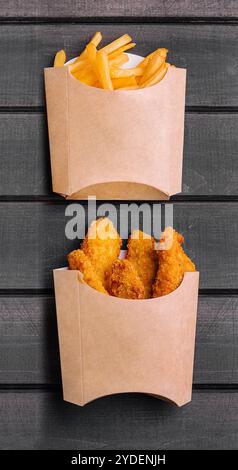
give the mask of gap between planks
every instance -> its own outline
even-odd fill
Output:
[[[0,289],[0,297],[54,297],[54,290],[50,288],[48,289],[26,289]],[[216,297],[220,296],[223,297],[229,297],[233,296],[238,297],[238,289],[229,288],[225,289],[209,289],[203,288],[199,290],[199,296]]]
[[[62,390],[61,384],[49,384],[45,383],[33,384],[7,383],[5,384],[0,384],[0,393],[4,391],[10,391],[8,392],[16,391],[20,391],[18,392],[25,391],[55,391],[57,392]],[[221,391],[238,392],[238,384],[218,384],[214,383],[214,384],[208,383],[210,384],[194,384],[192,388],[193,392],[214,392]]]
[[[0,22],[3,26],[4,24],[23,25],[34,25],[57,24],[172,24],[170,25],[177,24],[189,25],[193,24],[204,25],[210,24],[229,25],[235,26],[238,25],[238,17],[202,17],[198,16],[190,17],[178,17],[174,16],[166,17],[159,17],[153,16],[149,17],[143,16],[118,16],[110,17],[106,16],[102,17],[95,16],[95,17],[43,17],[40,16],[36,17],[0,17]]]
[[[221,114],[238,113],[238,106],[185,106],[185,114]],[[0,106],[0,114],[6,113],[11,114],[24,114],[28,113],[37,114],[46,114],[46,110],[45,106]]]
[[[238,195],[182,195],[178,195],[172,196],[170,200],[139,200],[141,199],[133,200],[97,200],[97,204],[112,203],[118,206],[122,204],[129,204],[136,203],[139,205],[144,203],[153,204],[167,204],[190,203],[238,203]],[[0,195],[0,203],[23,203],[21,202],[30,203],[42,203],[60,205],[64,205],[66,206],[73,203],[78,203],[84,206],[86,206],[88,202],[87,200],[73,200],[75,199],[67,200],[56,194],[51,195],[36,195],[18,195],[20,196],[12,195]]]

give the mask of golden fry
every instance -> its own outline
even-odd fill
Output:
[[[103,89],[113,90],[113,86],[111,81],[109,63],[108,58],[106,53],[99,51],[97,52],[96,59],[96,68],[99,80]]]
[[[54,61],[54,67],[60,67],[64,66],[64,65],[66,61],[66,54],[64,50],[63,49],[59,51],[58,51],[55,56]]]
[[[87,66],[87,61],[84,59],[78,60],[76,59],[73,63],[68,65],[68,68],[71,73],[74,73],[84,69],[85,66]]]
[[[102,39],[102,35],[101,32],[96,32],[92,38],[91,39],[89,45],[90,43],[92,44],[97,48]]]
[[[111,78],[117,78],[137,76],[142,76],[144,70],[140,67],[135,67],[133,68],[125,69],[111,68],[110,72]]]
[[[162,65],[163,65],[165,61],[166,60],[157,53],[155,53],[149,60],[147,65],[144,69],[144,71],[139,83],[141,85],[147,81],[149,79],[155,74],[157,70],[159,70]]]
[[[87,76],[88,74],[92,73],[92,66],[90,64],[86,65],[83,69],[81,69],[74,73],[75,76],[80,80]]]
[[[156,73],[145,82],[143,84],[141,88],[149,87],[158,83],[163,79],[167,72],[169,66],[170,65],[166,63],[162,65],[159,70],[155,72]]]
[[[158,265],[159,267],[153,287],[153,297],[159,297],[168,294],[176,289],[181,283],[185,272],[191,272],[195,271],[195,265],[185,253],[181,246],[184,240],[183,236],[177,232],[171,227],[167,227],[161,236],[157,251],[158,261]]]
[[[159,55],[165,59],[166,59],[168,51],[168,49],[163,48],[159,48],[151,53],[142,60],[143,61],[138,64],[141,67],[146,67],[148,63],[148,62],[154,55],[158,53]]]
[[[135,47],[136,43],[133,43],[131,42],[125,45],[120,47],[113,52],[109,54],[109,60],[116,58],[117,56],[126,51],[130,50],[130,49]]]
[[[131,42],[132,39],[131,38],[128,34],[124,34],[124,35],[115,40],[109,44],[100,49],[100,51],[102,51],[107,54],[111,54],[118,49],[126,45]]]
[[[133,90],[141,88],[138,86],[140,85],[130,85],[132,86],[127,86],[119,88],[118,90],[123,90],[121,91],[126,90],[124,91],[129,90]]]
[[[112,79],[112,82],[114,90],[126,88],[131,87],[136,87],[137,85],[137,83],[135,77],[120,77],[122,78],[118,78]]]
[[[168,51],[168,49],[164,48],[160,48],[156,50],[155,53],[157,52],[161,55],[160,56],[166,59]]]
[[[95,63],[97,50],[95,45],[91,42],[86,47],[86,51],[87,59],[91,65]]]
[[[131,236],[128,241],[127,260],[131,262],[135,268],[144,286],[145,290],[145,298],[151,298],[152,287],[155,277],[158,265],[158,261],[157,256],[154,245],[155,241],[154,238],[146,234],[139,230],[134,230]]]
[[[92,44],[96,47],[98,46],[102,38],[102,36],[100,32],[96,32],[88,44]],[[86,47],[76,60],[77,61],[82,60],[80,59],[85,59],[85,58],[87,54]]]
[[[114,67],[119,66],[127,62],[128,62],[129,59],[127,55],[123,53],[121,54],[120,54],[114,58],[111,59],[109,55],[108,59],[109,57],[109,65],[110,67]]]
[[[76,78],[83,83],[89,86],[95,86],[96,82],[97,82],[97,78],[93,70],[89,70],[86,74],[82,75],[83,74],[77,73],[73,74],[75,78]]]
[[[123,259],[118,259],[113,262],[110,273],[108,279],[108,289],[110,294],[117,297],[128,299],[145,299],[145,290],[143,284],[134,267],[132,263],[127,260]]]
[[[138,66],[142,67],[146,67],[149,61],[153,56],[155,52],[155,51],[151,53],[142,60],[138,65]]]

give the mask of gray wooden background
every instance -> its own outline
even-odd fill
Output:
[[[0,448],[5,449],[144,449],[217,449],[238,447],[238,42],[238,1],[186,0],[147,0],[93,1],[61,0],[27,1],[9,0],[1,1],[0,16],[0,257]],[[52,287],[52,268],[64,265],[66,252],[78,245],[65,239],[64,232],[66,202],[51,192],[51,185],[43,83],[43,68],[51,65],[54,53],[63,46],[69,55],[75,56],[95,30],[101,30],[107,41],[127,31],[137,43],[137,53],[144,55],[159,46],[170,48],[170,62],[188,68],[183,193],[173,198],[176,227],[185,233],[187,246],[201,273],[194,381],[193,401],[181,409],[143,395],[119,395],[98,400],[81,409],[62,400],[54,299]]]

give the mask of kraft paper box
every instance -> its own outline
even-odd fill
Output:
[[[141,392],[168,400],[179,406],[186,404],[191,400],[198,290],[199,272],[185,273],[182,283],[175,291],[163,297],[143,300],[128,300],[105,295],[78,280],[82,273],[64,268],[54,270],[54,278],[63,388],[64,400],[83,406],[96,398],[116,393]]]
[[[149,88],[134,90],[122,90],[110,91],[88,86],[80,82],[68,71],[68,67],[51,68],[45,69],[45,79],[53,190],[70,199],[83,199],[93,194],[99,199],[167,199],[173,194],[181,192],[183,151],[185,96],[186,69],[169,67],[168,72],[161,82]],[[142,58],[129,53],[129,66],[135,66]]]

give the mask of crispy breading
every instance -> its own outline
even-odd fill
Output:
[[[89,259],[85,253],[80,249],[71,252],[68,256],[69,269],[74,270],[79,270],[83,275],[83,281],[93,288],[105,294],[108,294],[101,281],[98,277]]]
[[[146,234],[139,230],[134,230],[131,235],[128,242],[128,250],[126,259],[130,261],[134,266],[139,276],[143,283],[145,290],[145,294],[146,298],[151,298],[152,287],[155,277],[157,271],[158,263],[156,252],[154,248],[154,238]]]
[[[114,260],[118,258],[122,241],[113,224],[107,217],[101,218],[95,221],[90,225],[87,235],[82,244],[81,248],[88,257],[92,264],[97,276],[102,283],[105,289],[107,289],[107,274],[111,267]]]
[[[195,265],[185,253],[181,245],[184,241],[183,236],[177,232],[171,227],[167,227],[161,236],[158,246],[157,254],[158,258],[158,263],[159,265],[152,291],[153,292],[152,297],[157,297],[165,295],[175,290],[181,283],[185,272],[192,272],[196,270]]]
[[[128,299],[145,299],[145,290],[143,284],[134,267],[132,263],[125,259],[118,259],[113,262],[108,278],[108,289],[110,294],[117,297]]]

